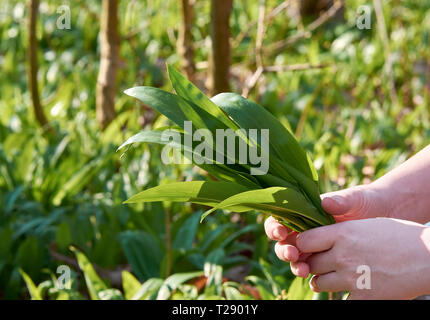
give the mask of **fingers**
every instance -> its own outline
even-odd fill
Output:
[[[268,217],[270,218],[267,218],[264,224],[266,235],[272,240],[278,241],[282,241],[286,239],[288,235],[291,230],[284,226],[278,222],[272,217]]]
[[[311,288],[315,292],[331,292],[348,291],[348,284],[344,282],[340,276],[335,272],[331,272],[326,274],[320,275],[314,275],[311,279],[309,284]]]
[[[296,242],[297,232],[292,232],[282,241],[280,241],[275,244],[275,252],[279,259],[280,259],[287,262],[294,261],[298,261],[300,257],[300,253],[298,249],[296,247]]]
[[[275,245],[275,252],[279,259],[280,259],[287,262],[291,261],[293,262],[298,261],[299,257],[299,253],[298,249],[294,246],[289,244],[282,244],[281,242],[277,242]]]
[[[332,251],[328,251],[328,252],[313,254],[305,261],[309,265],[309,269],[310,273],[318,275],[320,274],[324,274],[335,271],[336,269],[335,262],[334,264],[335,259],[333,256]]]
[[[296,262],[291,262],[290,265],[291,270],[293,274],[299,277],[303,277],[304,278],[308,277],[309,273],[310,273],[309,266],[307,263],[300,261]]]
[[[305,231],[297,235],[296,240],[296,245],[299,250],[304,253],[315,253],[324,251],[328,250],[332,248],[336,240],[337,236],[337,232],[340,224],[334,224],[326,226],[320,227]]]
[[[347,219],[340,217],[335,217],[338,216],[359,214],[365,206],[366,202],[366,194],[364,189],[362,186],[358,186],[334,192],[327,193],[321,196],[322,200],[322,206],[324,210],[333,215],[334,215],[336,220],[343,221]]]

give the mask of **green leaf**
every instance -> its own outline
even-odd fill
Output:
[[[143,102],[147,104],[152,108],[160,113],[164,115],[169,119],[181,127],[183,127],[183,123],[188,120],[183,111],[182,101],[173,94],[167,92],[156,88],[141,86],[143,87],[136,87],[125,90],[124,93],[130,96],[134,97]]]
[[[178,95],[185,99],[194,103],[201,108],[205,110],[214,117],[223,123],[227,127],[235,130],[239,128],[238,125],[231,120],[222,109],[221,109],[202,92],[192,83],[181,74],[174,68],[167,64],[167,69],[169,77],[173,87]]]
[[[264,275],[269,283],[271,287],[271,291],[275,297],[281,293],[281,289],[279,285],[274,278],[273,273],[273,267],[268,262],[261,258],[259,260],[259,264]]]
[[[178,250],[190,250],[196,236],[197,231],[197,227],[198,227],[201,214],[200,212],[196,212],[189,217],[182,225],[175,236],[172,246],[173,249]]]
[[[272,293],[272,289],[271,284],[268,280],[259,278],[259,277],[252,275],[246,277],[246,280],[252,283],[257,289],[260,295],[262,300],[273,300],[277,297]]]
[[[54,196],[52,202],[56,205],[60,205],[63,200],[66,196],[72,196],[79,192],[86,184],[90,182],[97,173],[110,159],[110,157],[97,157],[79,170],[62,186],[59,189]]]
[[[93,300],[101,300],[100,293],[103,291],[109,289],[106,285],[100,278],[97,274],[92,265],[84,254],[75,247],[71,247],[71,249],[74,253],[78,262],[80,269],[82,270],[90,297]]]
[[[184,121],[191,121],[193,126],[198,129],[202,128],[206,128],[213,132],[217,129],[223,129],[230,128],[220,121],[205,110],[199,107],[192,101],[186,100],[179,96],[157,88],[143,86],[127,89],[125,93],[140,100],[165,116],[184,130]]]
[[[312,179],[315,178],[309,165],[307,159],[307,154],[299,144],[291,132],[286,128],[269,112],[264,108],[257,104],[237,94],[231,93],[221,93],[212,98],[212,101],[222,109],[237,123],[243,128],[247,130],[252,129],[269,129],[269,143],[271,151],[270,155],[278,157],[281,160],[289,163],[296,169]]]
[[[283,175],[284,180],[291,182],[291,176],[301,186],[318,209],[323,212],[320,203],[318,183],[318,176],[310,158],[299,144],[291,132],[280,123],[272,114],[262,107],[255,103],[246,99],[239,95],[232,93],[221,93],[211,99],[222,109],[237,123],[243,128],[247,130],[252,129],[269,129],[269,141],[266,141],[270,146],[269,150],[271,171],[279,175]]]
[[[140,280],[154,277],[158,277],[162,259],[162,250],[154,237],[143,231],[134,232],[129,230],[121,233],[120,236],[120,242],[126,257],[131,266],[133,271]]]
[[[226,247],[237,239],[244,234],[248,233],[249,232],[256,232],[260,227],[261,229],[261,225],[257,224],[252,224],[248,225],[245,225],[247,226],[241,228],[237,231],[232,234],[223,241],[218,247],[219,249],[224,248]]]
[[[142,284],[142,285],[136,293],[131,299],[132,300],[147,300],[145,299],[151,300],[155,299],[157,295],[159,290],[163,284],[165,282],[161,279],[157,278],[150,278]]]
[[[287,295],[288,300],[312,300],[314,294],[312,290],[310,288],[308,283],[310,278],[306,278],[296,277],[291,284],[288,290],[288,297]]]
[[[169,276],[164,282],[158,293],[157,298],[157,300],[167,300],[170,296],[171,294],[179,285],[184,283],[190,280],[203,275],[203,272],[199,271],[195,272],[181,273],[179,273]]]
[[[238,289],[233,286],[229,285],[227,284],[229,283],[224,283],[223,286],[224,292],[227,300],[247,300],[252,299],[251,297],[241,293]]]
[[[100,300],[124,300],[124,296],[122,294],[118,289],[110,288],[109,289],[103,290],[98,293]]]
[[[125,270],[123,271],[122,272],[122,285],[124,294],[126,299],[128,300],[132,299],[138,291],[142,285],[131,273]]]
[[[239,184],[231,182],[217,181],[218,182],[208,181],[191,181],[187,182],[181,182],[162,185],[148,189],[139,193],[129,199],[124,203],[135,203],[146,202],[163,201],[188,202],[212,206],[216,205],[225,199],[235,194],[249,190],[249,189]]]
[[[43,300],[41,295],[38,289],[30,277],[21,269],[19,269],[19,271],[25,282],[29,291],[30,295],[32,300]]]
[[[234,165],[221,164],[215,163],[217,164],[195,164],[209,173],[220,179],[238,183],[253,189],[259,187],[257,179],[253,176],[246,172],[240,172],[232,168],[238,168]],[[195,149],[181,143],[180,144],[173,141],[168,142],[162,138],[162,132],[158,130],[156,131],[143,131],[131,137],[121,145],[118,149],[119,150],[130,144],[138,142],[144,142],[155,143],[164,145],[168,144],[178,150],[185,151],[185,154],[193,154],[193,162],[197,158],[204,160],[205,163],[207,159],[199,154],[195,153]],[[181,136],[181,141],[185,141],[185,134],[178,132]]]
[[[232,207],[245,207],[249,210],[258,210],[273,215],[278,218],[288,221],[300,229],[305,230],[311,227],[309,221],[306,222],[299,218],[304,217],[311,221],[313,221],[320,225],[330,224],[331,221],[324,216],[312,205],[306,199],[302,194],[292,189],[280,187],[272,187],[270,188],[246,191],[232,196],[218,204],[212,209],[206,212],[203,218],[213,211],[219,209],[229,209]]]

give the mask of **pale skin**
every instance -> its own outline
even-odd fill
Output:
[[[325,211],[333,215],[337,223],[332,225],[317,228],[298,234],[281,225],[272,216],[265,221],[265,231],[269,238],[276,241],[275,251],[279,259],[290,262],[292,273],[303,278],[313,273],[310,283],[311,289],[316,292],[333,292],[346,291],[350,293],[348,299],[411,299],[424,294],[430,294],[430,228],[422,225],[430,221],[430,146],[429,145],[401,165],[372,183],[322,195],[322,205]],[[359,265],[368,265],[371,272],[371,289],[358,289],[356,282],[360,274],[356,272]]]

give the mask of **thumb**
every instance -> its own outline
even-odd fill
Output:
[[[331,214],[335,216],[339,216],[348,215],[352,219],[358,219],[361,215],[365,214],[364,209],[366,206],[366,196],[364,190],[362,186],[358,186],[342,190],[328,193],[321,195],[322,201],[322,206],[324,210]]]

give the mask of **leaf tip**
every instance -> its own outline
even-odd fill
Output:
[[[132,97],[136,97],[136,92],[135,88],[130,88],[125,90],[124,89],[124,93]]]
[[[122,204],[127,204],[136,203],[135,198],[134,200],[135,196],[132,196],[132,197],[122,202]]]

